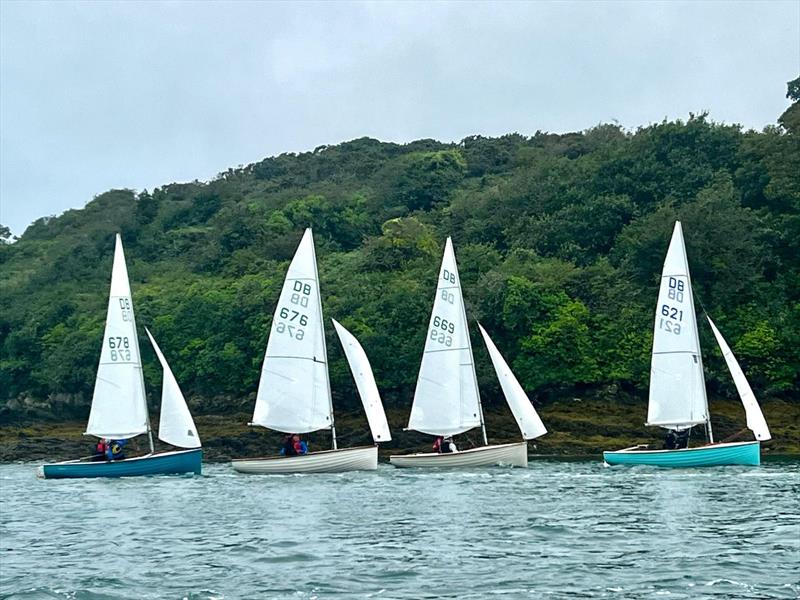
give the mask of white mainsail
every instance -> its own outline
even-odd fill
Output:
[[[448,236],[440,270],[437,288],[414,398],[408,428],[433,435],[454,435],[481,425],[481,411],[474,365],[458,272],[451,240]]]
[[[375,442],[385,442],[391,440],[391,435],[373,372],[367,356],[361,345],[355,337],[336,320],[332,319],[333,323],[342,345],[351,371],[355,380],[364,408],[372,435]]]
[[[517,422],[524,439],[533,439],[544,435],[547,431],[543,423],[523,389],[507,363],[483,327],[478,324],[507,402]]]
[[[130,288],[121,239],[117,234],[106,322],[99,364],[86,434],[110,439],[127,439],[149,431],[146,400],[139,347]]]
[[[752,390],[739,364],[725,340],[708,314],[708,320],[733,379],[746,413],[747,427],[752,430],[757,440],[762,441],[771,439],[771,435],[763,414]]]
[[[306,230],[288,270],[273,320],[262,369],[252,424],[288,433],[305,433],[333,426],[332,408],[317,267],[311,228]]]
[[[158,436],[161,440],[174,446],[185,448],[200,448],[201,444],[197,430],[184,397],[176,380],[164,356],[150,331],[146,327],[145,330],[163,370],[163,376],[160,418]]]
[[[690,278],[683,237],[681,223],[676,221],[672,237],[663,268],[655,318],[647,424],[670,428],[682,429],[708,421],[708,410],[701,355]]]

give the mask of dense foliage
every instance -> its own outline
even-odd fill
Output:
[[[659,274],[674,221],[683,221],[698,310],[711,313],[760,395],[800,398],[800,142],[795,103],[775,126],[758,133],[693,115],[687,122],[664,122],[629,133],[614,125],[601,125],[581,133],[470,137],[455,145],[425,139],[401,146],[365,138],[300,154],[286,154],[222,173],[213,182],[164,185],[150,193],[116,189],[98,196],[83,209],[37,220],[16,243],[0,245],[1,308],[0,402],[7,416],[36,401],[60,414],[85,415],[92,390],[104,321],[115,232],[123,236],[139,325],[151,328],[196,411],[219,412],[252,405],[272,315],[287,265],[306,225],[314,229],[326,317],[335,317],[357,335],[370,356],[387,405],[408,406],[414,388],[444,240],[452,235],[461,273],[469,318],[482,321],[532,397],[542,401],[617,390],[643,396],[647,388],[653,315]],[[337,406],[354,406],[353,384],[332,328],[327,329],[332,381]],[[700,324],[710,393],[733,395],[733,386],[709,330]],[[471,327],[482,392],[491,403],[500,392],[475,326]],[[142,343],[150,394],[158,392],[159,371],[150,349]]]

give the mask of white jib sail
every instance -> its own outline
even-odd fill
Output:
[[[771,439],[771,435],[763,414],[748,381],[730,348],[710,317],[706,316],[711,327],[733,379],[746,413],[746,420],[748,428],[752,430],[757,440],[764,441]]]
[[[149,330],[144,328],[163,370],[163,375],[160,418],[158,436],[161,440],[174,446],[185,448],[200,448],[201,444],[197,430],[186,402],[175,377],[158,345]]]
[[[701,353],[700,351],[690,278],[681,225],[678,220],[675,225],[663,268],[655,318],[647,424],[679,429],[706,422],[708,418],[708,411]]]
[[[127,439],[148,431],[148,421],[146,399],[137,334],[130,288],[121,239],[117,234],[105,330],[89,419],[85,434],[114,439]]]
[[[355,337],[336,320],[332,319],[333,323],[342,345],[351,371],[355,380],[364,408],[372,435],[375,442],[385,442],[391,440],[391,435],[377,385],[367,356],[361,345]]]
[[[544,435],[547,431],[543,423],[523,389],[507,363],[483,327],[478,323],[479,328],[484,340],[506,400],[516,420],[524,439],[533,439]]]
[[[437,288],[414,398],[408,428],[433,435],[454,435],[481,425],[480,405],[470,341],[459,277],[451,239],[448,237],[440,270]]]
[[[311,229],[306,230],[288,270],[274,316],[261,374],[252,424],[260,425],[274,430],[290,433],[304,433],[332,427],[332,409],[319,286],[313,240]]]

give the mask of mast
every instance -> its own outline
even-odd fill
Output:
[[[337,450],[337,443],[332,400],[332,394],[330,382],[329,370],[327,362],[327,354],[324,323],[321,301],[321,287],[319,281],[318,267],[317,264],[316,253],[314,250],[312,253],[313,258],[314,272],[318,290],[317,299],[319,320],[322,331],[322,342],[323,356],[325,367],[325,375],[330,418],[330,424],[332,439],[332,449]]]
[[[151,424],[149,416],[149,410],[147,404],[146,390],[143,375],[143,367],[141,363],[141,350],[139,342],[138,331],[136,323],[135,311],[133,309],[133,305],[132,290],[131,293],[131,315],[134,340],[139,360],[139,364],[137,368],[143,392],[143,398],[146,420],[148,440],[151,454],[155,453],[154,442]],[[120,238],[119,234],[117,234],[117,238]]]
[[[474,362],[474,356],[471,344],[471,337],[469,333],[468,324],[466,317],[464,302],[463,299],[461,304],[463,320],[466,325],[467,335],[466,334],[468,350],[472,361],[472,375],[475,387],[478,405],[478,411],[484,444],[488,446],[488,440],[486,431],[482,406],[475,367]]]
[[[694,338],[702,381],[701,389],[705,410],[706,420],[705,425],[707,438],[710,444],[714,443],[710,412],[708,405],[707,395],[704,377],[704,370],[702,354],[699,339],[699,333],[696,321],[695,320],[693,330]],[[688,263],[688,258],[685,249],[685,243],[681,226],[680,231],[680,240],[683,251],[683,257],[687,282],[691,297],[691,303],[692,317],[694,320],[694,314],[695,308],[693,287],[691,283],[691,275]]]

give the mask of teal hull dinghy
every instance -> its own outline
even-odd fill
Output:
[[[756,441],[715,443],[711,426],[691,283],[681,223],[676,221],[663,268],[655,317],[650,379],[647,425],[661,427],[668,431],[663,449],[649,449],[645,446],[636,446],[617,451],[607,451],[602,454],[607,465],[647,465],[667,467],[700,467],[730,465],[758,466],[760,462],[760,442],[772,439],[765,419],[747,380],[728,345],[711,319],[707,318],[733,379],[746,412],[747,426],[753,433]],[[695,425],[705,425],[707,444],[689,449],[688,443],[691,430]]]
[[[609,465],[645,465],[678,468],[719,466],[726,465],[735,465],[756,466],[760,465],[760,441],[750,441],[748,442],[723,443],[691,448],[672,450],[648,450],[639,446],[617,451],[607,451],[603,453],[604,462]]]
[[[115,461],[86,462],[77,460],[39,466],[37,474],[40,478],[51,479],[86,478],[105,477],[110,478],[136,476],[182,474],[201,474],[202,449],[194,449],[161,453]]]
[[[147,406],[141,358],[129,280],[120,236],[117,234],[105,330],[86,434],[105,441],[96,447],[98,454],[92,457],[44,465],[37,468],[37,476],[47,479],[56,478],[88,478],[190,473],[200,474],[202,454],[199,436],[184,397],[165,358],[150,332],[145,329],[163,370],[159,439],[173,446],[186,449],[155,453]],[[147,433],[150,449],[148,455],[124,458],[123,441]]]

